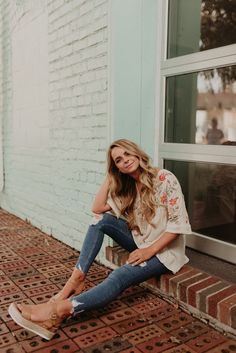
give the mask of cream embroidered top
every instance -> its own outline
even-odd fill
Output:
[[[133,238],[138,248],[144,248],[149,246],[152,244],[166,232],[174,233],[179,235],[171,243],[156,255],[161,262],[170,270],[175,273],[185,264],[189,261],[185,254],[185,241],[184,234],[191,234],[191,229],[180,184],[177,179],[170,171],[164,169],[158,170],[155,187],[155,193],[157,205],[156,213],[152,221],[152,225],[147,223],[142,214],[139,193],[137,196],[134,207],[134,213],[140,232],[133,230],[132,232]],[[109,195],[107,202],[109,204],[117,218],[122,217],[117,204]]]

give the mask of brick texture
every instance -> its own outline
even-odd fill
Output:
[[[5,295],[0,295],[0,353],[25,353],[29,352],[46,353],[60,353],[64,352],[73,353],[97,353],[101,352],[126,353],[162,352],[171,353],[203,353],[235,352],[236,341],[214,330],[207,324],[198,320],[175,305],[169,303],[158,294],[142,286],[136,285],[127,289],[116,299],[105,306],[81,313],[64,321],[52,340],[48,341],[17,325],[11,318],[7,311],[10,303],[19,301],[28,304],[47,302],[61,287],[57,281],[54,285],[55,271],[58,277],[67,275],[67,280],[70,275],[67,271],[68,267],[68,255],[79,256],[78,252],[49,236],[32,226],[20,221],[14,216],[0,209],[0,233],[1,237],[0,250],[3,258],[3,262],[14,263],[17,256],[19,261],[24,259],[29,265],[30,270],[26,271],[19,267],[11,266],[11,272],[5,269],[0,271],[0,288],[12,288],[12,292]],[[96,273],[101,274],[101,279],[108,275],[109,269],[94,262],[90,269],[86,278],[86,290],[94,284],[90,281]],[[47,257],[49,253],[57,263],[47,267],[40,268],[40,272],[37,264],[32,260],[36,254],[40,257]],[[230,310],[234,308],[235,298],[231,295],[224,303]],[[19,288],[16,293],[13,285]],[[4,229],[9,221],[9,228]],[[34,252],[37,246],[38,254]],[[7,257],[12,254],[12,260]],[[188,266],[188,272],[193,270]],[[26,283],[30,287],[23,287]],[[37,283],[32,288],[31,285]]]
[[[66,243],[79,249],[91,217],[90,206],[95,193],[104,177],[108,130],[107,129],[107,87],[108,83],[107,56],[107,22],[108,0],[92,0],[70,1],[59,0],[21,1],[8,1],[0,0],[0,45],[2,52],[0,63],[0,114],[3,118],[4,131],[5,171],[5,182],[4,191],[0,196],[1,206]],[[24,60],[24,52],[28,58]]]
[[[179,304],[183,305],[200,317],[205,317],[220,328],[228,327],[230,331],[236,334],[235,327],[236,329],[236,286],[224,281],[220,278],[215,277],[210,275],[190,266],[185,265],[175,274],[168,273],[163,275],[159,278],[153,278],[146,282],[148,284],[155,288],[163,295],[176,304],[177,308]],[[107,260],[111,262],[115,265],[119,266],[125,263],[128,253],[123,251],[119,246],[114,247],[106,247],[106,254]],[[141,304],[137,304],[131,307],[135,309]],[[173,316],[169,319],[172,320]]]
[[[218,303],[218,316],[220,321],[228,325],[232,324],[233,320],[232,315],[232,311],[231,311],[235,306],[236,308],[236,293],[226,298]]]

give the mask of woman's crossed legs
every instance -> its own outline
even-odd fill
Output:
[[[12,304],[9,308],[9,312],[12,318],[21,326],[47,339],[51,339],[58,328],[63,318],[76,315],[81,312],[106,305],[118,296],[124,290],[132,285],[140,283],[154,276],[159,276],[169,270],[155,256],[145,262],[145,263],[135,266],[128,264],[124,265],[110,273],[108,277],[101,283],[85,292],[79,294],[67,299],[84,279],[90,267],[98,253],[103,243],[104,234],[108,235],[124,248],[130,252],[134,251],[137,247],[129,230],[125,221],[121,219],[118,219],[110,214],[106,213],[90,226],[86,235],[80,255],[79,259],[71,276],[59,294],[58,298],[50,303],[35,305],[18,305]]]

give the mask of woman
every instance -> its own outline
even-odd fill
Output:
[[[108,165],[107,176],[96,196],[91,210],[95,215],[86,235],[78,261],[70,278],[60,292],[47,303],[38,305],[10,304],[9,312],[13,320],[21,326],[37,334],[46,339],[51,339],[55,333],[63,319],[91,309],[104,306],[116,298],[123,291],[130,286],[144,281],[154,276],[159,276],[169,271],[177,272],[188,260],[185,254],[184,234],[191,232],[183,197],[180,186],[175,176],[167,170],[155,168],[150,164],[148,155],[138,146],[134,143],[124,139],[113,142],[108,151]],[[81,293],[86,274],[99,251],[103,242],[104,234],[108,235],[124,248],[130,252],[128,260],[126,264],[110,273],[108,277],[101,283],[85,292]]]

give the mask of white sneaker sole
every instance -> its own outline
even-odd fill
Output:
[[[55,333],[53,333],[50,331],[38,325],[31,321],[24,318],[21,313],[18,309],[15,303],[11,303],[8,309],[8,312],[12,319],[20,326],[38,335],[47,340],[51,340]]]

